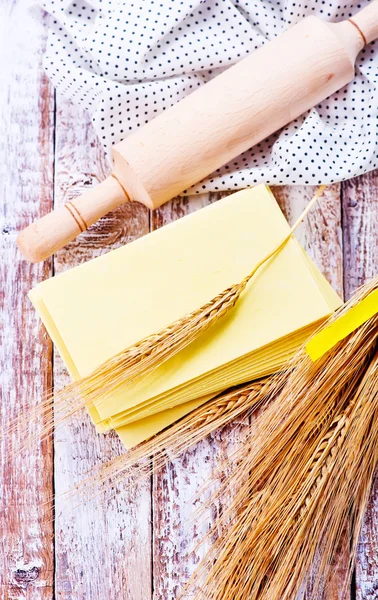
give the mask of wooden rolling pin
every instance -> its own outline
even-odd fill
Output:
[[[18,236],[18,245],[23,255],[32,262],[43,260],[62,247],[107,213],[127,201],[138,201],[153,209],[189,188],[223,165],[299,116],[351,81],[354,76],[354,64],[358,53],[365,45],[378,37],[378,0],[373,1],[351,19],[335,24],[310,16],[204,85],[138,130],[113,148],[114,169],[112,175],[96,187],[30,225]]]

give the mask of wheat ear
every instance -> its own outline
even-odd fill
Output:
[[[362,517],[378,458],[378,366],[377,343],[378,319],[376,315],[314,364],[302,351],[292,363],[293,369],[277,398],[267,406],[255,423],[255,427],[250,436],[250,452],[244,452],[237,469],[227,486],[238,491],[217,524],[217,530],[223,525],[224,531],[191,581],[190,587],[199,589],[198,599],[219,600],[225,598],[259,600],[275,599],[294,600],[316,557],[318,567],[311,593],[315,595],[320,582],[328,582],[333,558],[342,538],[349,517],[351,549],[348,572],[350,576]],[[353,300],[342,309],[341,314],[377,287],[377,279],[360,291]]]

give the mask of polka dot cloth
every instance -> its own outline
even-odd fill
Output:
[[[307,15],[315,15],[327,20],[340,21],[351,16],[367,3],[341,0],[171,0],[73,0],[47,0],[42,5],[51,16],[45,65],[48,74],[58,89],[90,112],[95,128],[106,150],[211,78],[255,50]],[[303,116],[217,171],[189,191],[196,193],[242,188],[262,182],[270,184],[315,184],[339,181],[378,167],[378,43],[372,43],[361,52],[357,60],[356,77],[352,83],[317,106]]]

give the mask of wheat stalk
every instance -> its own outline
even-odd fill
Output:
[[[226,508],[215,528],[224,530],[190,583],[190,588],[199,590],[197,597],[203,600],[220,600],[224,598],[259,600],[294,600],[315,558],[321,556],[312,591],[314,595],[321,582],[327,582],[333,557],[340,543],[349,515],[351,515],[351,550],[348,573],[351,572],[362,517],[378,458],[378,365],[377,342],[378,320],[376,315],[313,365],[303,351],[293,361],[291,372],[276,399],[269,404],[255,423],[256,429],[251,433],[249,452],[244,452],[230,481],[217,493],[224,497],[226,490],[237,489],[230,506]],[[343,313],[377,287],[378,279],[363,288],[338,314]]]

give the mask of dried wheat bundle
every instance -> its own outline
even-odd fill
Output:
[[[323,357],[313,363],[303,350],[293,362],[280,392],[256,420],[254,430],[250,435],[248,452],[244,450],[231,479],[217,493],[222,494],[229,489],[235,490],[230,505],[220,517],[215,529],[222,532],[188,586],[198,591],[197,598],[209,600],[220,600],[225,598],[257,600],[294,600],[305,582],[310,568],[316,558],[317,567],[310,593],[315,596],[321,582],[326,586],[334,556],[339,546],[347,524],[350,546],[348,573],[350,577],[362,519],[378,458],[378,349],[377,344],[378,318],[377,314],[339,343]],[[378,278],[362,289],[332,320],[343,314],[378,287]],[[283,384],[278,376],[277,385]]]

